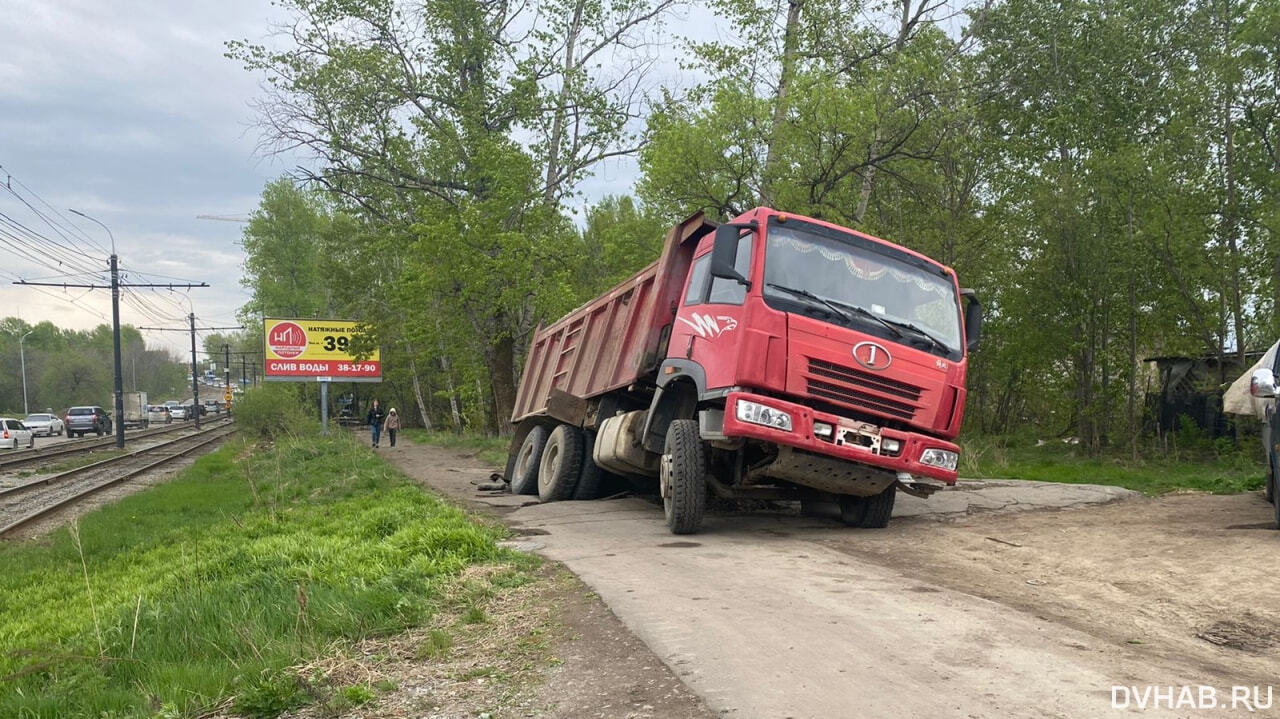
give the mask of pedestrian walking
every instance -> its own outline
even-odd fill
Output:
[[[383,425],[386,415],[378,400],[374,399],[368,412],[366,418],[366,422],[371,428],[372,447],[378,448]]]
[[[401,426],[400,419],[396,409],[393,406],[388,413],[384,423],[384,428],[388,435],[390,447],[395,448],[397,433]]]

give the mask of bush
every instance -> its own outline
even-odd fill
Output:
[[[311,428],[312,421],[305,415],[295,390],[290,386],[269,383],[248,391],[232,406],[238,427],[252,437],[271,440],[298,435],[301,431]]]

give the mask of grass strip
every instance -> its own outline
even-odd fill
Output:
[[[0,703],[0,717],[68,717],[197,716],[235,697],[234,710],[249,716],[271,716],[310,700],[306,685],[286,669],[331,651],[334,645],[389,634],[426,623],[448,595],[449,586],[466,567],[480,563],[520,568],[529,561],[496,547],[498,530],[470,522],[462,511],[428,495],[344,432],[334,436],[285,439],[265,449],[234,442],[199,460],[175,480],[108,506],[37,542],[0,546]]]
[[[474,455],[479,460],[493,467],[500,469],[506,465],[510,438],[484,436],[472,434],[464,434],[460,435],[447,432],[428,431],[414,428],[403,430],[405,434],[411,441],[439,446],[452,449],[464,450]]]
[[[1227,494],[1261,489],[1265,480],[1265,466],[1248,452],[1254,447],[1220,452],[1205,449],[1164,455],[1153,452],[1148,457],[1135,460],[1130,456],[1107,455],[1087,457],[1075,446],[1053,441],[1040,446],[1022,446],[1006,444],[1001,438],[979,438],[962,442],[960,475],[965,478],[1018,479],[1078,484],[1082,483],[1120,486],[1152,496],[1180,490],[1188,490]]]

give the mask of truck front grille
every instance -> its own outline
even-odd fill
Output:
[[[810,395],[901,420],[912,420],[918,408],[922,390],[918,387],[896,380],[825,361],[809,358],[807,390]]]

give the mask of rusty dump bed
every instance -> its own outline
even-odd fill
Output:
[[[697,241],[716,227],[698,213],[669,230],[660,259],[599,297],[550,325],[535,330],[516,398],[512,419],[515,424],[526,418],[545,414],[552,390],[560,390],[580,398],[591,398],[628,385],[653,372],[665,356],[666,342]]]

